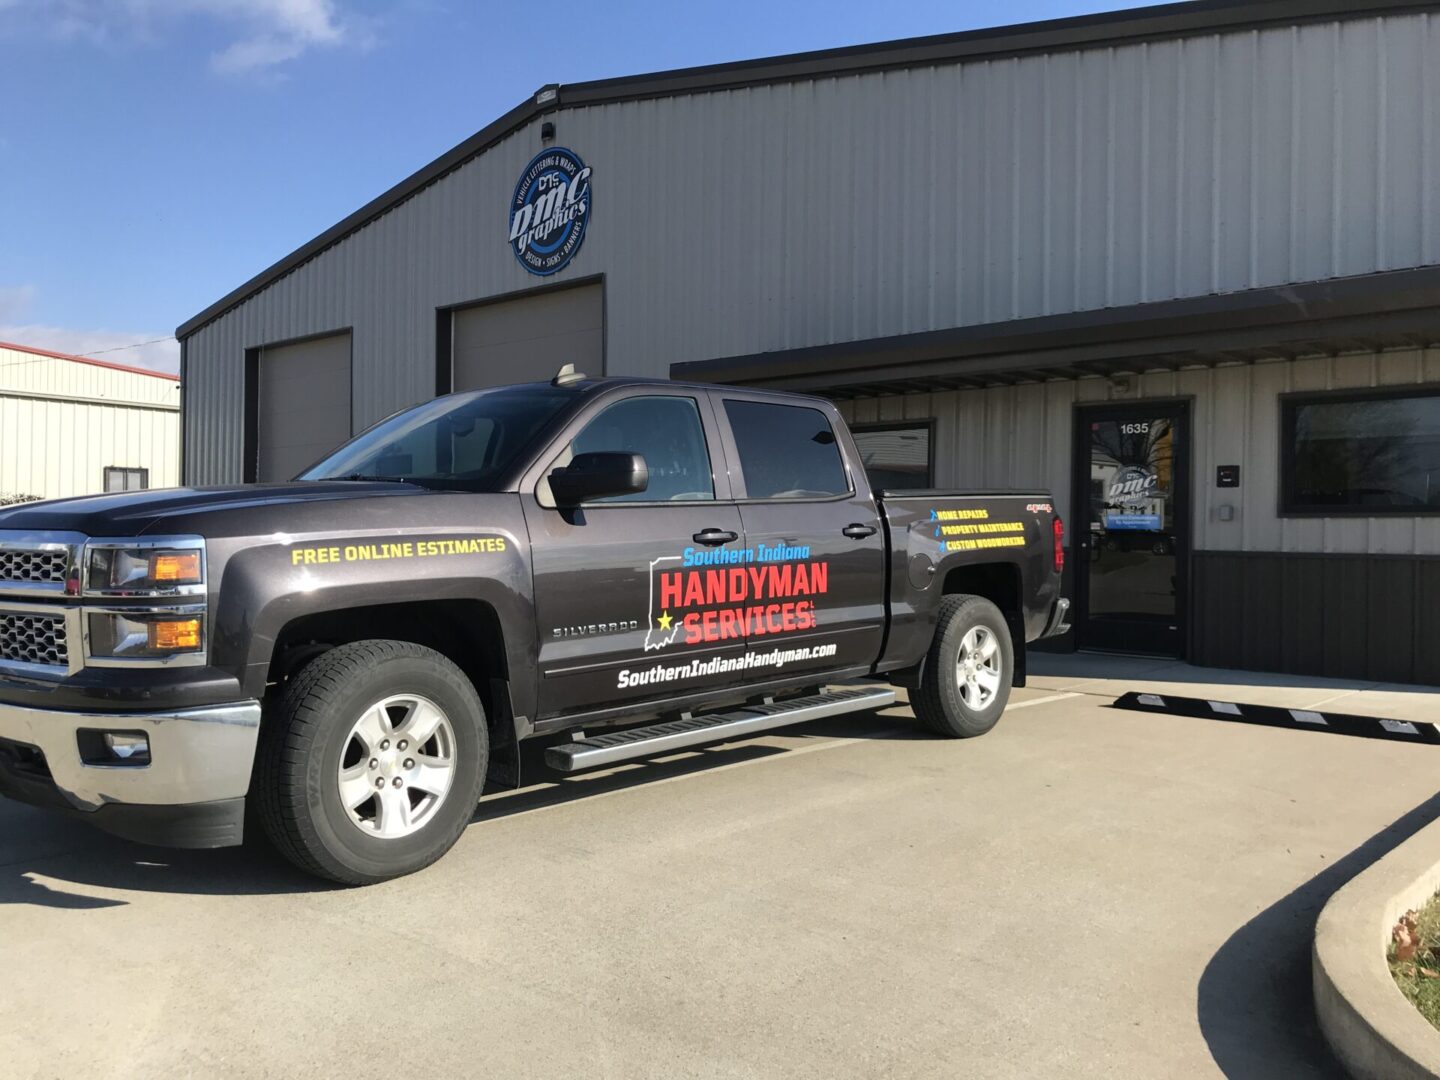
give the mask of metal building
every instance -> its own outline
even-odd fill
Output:
[[[175,375],[0,342],[0,497],[56,498],[104,492],[173,486],[179,484],[180,382]]]
[[[1440,333],[1440,4],[1398,0],[1207,1],[573,85],[551,86],[182,325],[186,474],[192,483],[287,477],[350,432],[435,393],[548,375],[564,360],[586,371],[680,377],[813,391],[842,401],[878,474],[896,486],[1048,486],[1069,523],[1076,646],[1180,654],[1195,662],[1440,683]]]

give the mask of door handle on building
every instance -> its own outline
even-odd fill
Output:
[[[859,523],[853,523],[842,528],[843,535],[855,539],[862,539],[874,535],[877,531],[876,527]]]
[[[737,540],[737,532],[712,528],[708,528],[694,534],[693,539],[696,543],[706,545],[719,545]]]

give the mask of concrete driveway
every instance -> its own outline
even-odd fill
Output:
[[[527,789],[487,798],[461,844],[435,868],[412,878],[356,892],[324,888],[251,852],[171,853],[130,846],[12,804],[0,805],[0,1058],[9,1077],[879,1076],[1335,1076],[1309,1007],[1309,934],[1323,899],[1377,854],[1437,815],[1437,748],[1117,711],[1096,695],[1030,688],[995,733],[963,743],[921,736],[901,707],[594,776],[564,779],[527,757]]]

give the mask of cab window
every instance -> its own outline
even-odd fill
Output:
[[[594,418],[570,444],[557,466],[565,464],[576,454],[595,452],[641,453],[648,467],[649,483],[646,491],[603,499],[596,502],[653,502],[714,500],[714,487],[709,454],[698,406],[694,398],[668,395],[630,398],[611,405]]]
[[[725,408],[738,452],[748,499],[820,498],[846,494],[851,490],[834,431],[825,413],[813,408],[742,400],[725,400]]]

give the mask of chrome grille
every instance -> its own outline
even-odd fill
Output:
[[[26,584],[64,584],[69,554],[65,550],[9,550],[0,548],[0,583],[7,582]]]
[[[64,617],[60,615],[36,615],[11,612],[0,612],[0,662],[5,662],[65,668],[69,665],[69,647]]]

